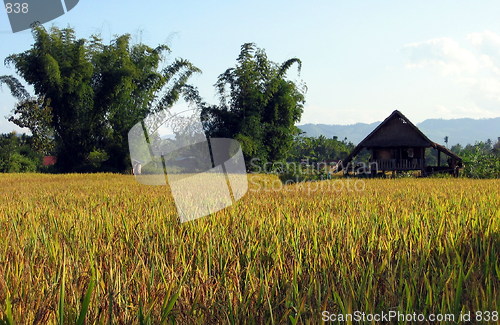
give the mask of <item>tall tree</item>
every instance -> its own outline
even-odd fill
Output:
[[[219,105],[208,106],[203,109],[202,116],[207,126],[209,135],[235,138],[242,144],[243,152],[247,161],[253,158],[258,158],[262,161],[277,161],[286,158],[293,143],[294,136],[299,134],[299,130],[293,125],[301,119],[306,89],[304,83],[296,83],[286,78],[286,74],[292,65],[297,64],[300,74],[301,62],[297,57],[290,59],[281,64],[274,63],[268,59],[264,50],[257,48],[254,43],[247,43],[242,45],[236,66],[228,69],[220,75],[215,85],[220,98]]]
[[[34,96],[29,95],[21,83],[12,76],[0,76],[0,83],[6,84],[19,102],[14,110],[10,120],[22,127],[28,127],[37,139],[44,144],[51,138],[54,142],[59,166],[62,171],[74,171],[92,166],[90,157],[100,156],[110,158],[102,165],[117,171],[123,171],[129,166],[127,135],[129,129],[149,114],[168,108],[184,93],[187,97],[192,96],[192,87],[187,85],[188,78],[199,70],[186,60],[177,59],[169,64],[165,64],[165,54],[171,51],[165,44],[154,48],[141,44],[131,44],[129,34],[116,37],[108,46],[96,35],[91,36],[89,40],[76,38],[73,28],[61,29],[54,27],[49,30],[37,25],[33,29],[34,43],[32,48],[22,53],[10,55],[5,61],[7,65],[13,65],[16,71],[34,90]]]

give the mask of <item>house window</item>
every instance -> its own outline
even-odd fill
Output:
[[[413,148],[409,148],[408,150],[407,148],[407,152],[408,158],[413,158],[414,156],[414,152]]]

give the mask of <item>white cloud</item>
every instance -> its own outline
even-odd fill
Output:
[[[485,52],[489,52],[498,55],[500,48],[500,35],[488,30],[486,31],[467,34],[466,39],[476,47],[480,47]]]
[[[451,109],[438,106],[436,110],[448,116],[460,114],[464,114],[473,117],[492,117],[500,115],[500,35],[490,31],[471,33],[465,37],[465,41],[461,43],[451,38],[438,38],[416,43],[406,44],[403,49],[408,58],[407,67],[413,69],[423,69],[436,70],[451,82],[465,88],[474,105],[470,107],[455,107]]]
[[[454,40],[450,38],[438,38],[423,42],[407,44],[404,48],[405,52],[408,54],[410,61],[407,66],[411,68],[421,68],[428,67],[439,68],[443,74],[448,75],[460,74],[464,72],[471,73],[477,72],[481,65],[481,60],[470,51],[462,47]]]

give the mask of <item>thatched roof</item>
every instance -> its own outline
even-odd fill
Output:
[[[395,110],[367,136],[361,141],[343,162],[345,164],[349,163],[362,149],[366,148],[381,147],[422,147],[427,148],[432,147],[461,162],[462,159],[445,147],[432,141],[424,134],[408,119],[399,111]]]

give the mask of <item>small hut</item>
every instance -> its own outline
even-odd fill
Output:
[[[356,165],[353,162],[354,157],[365,149],[370,153],[370,157],[368,167],[364,169],[365,173],[369,173],[373,175],[381,172],[384,176],[387,171],[394,173],[405,171],[421,171],[421,175],[424,176],[439,172],[448,172],[458,177],[458,168],[462,166],[462,159],[445,147],[432,141],[426,136],[411,122],[399,111],[395,110],[363,140],[362,140],[342,163],[342,168],[348,174],[351,167]],[[437,158],[437,166],[428,166],[425,157],[425,153],[428,148],[436,150]],[[443,158],[447,158],[445,167],[441,163]]]
[[[48,166],[52,166],[56,164],[57,162],[57,157],[55,156],[44,156],[43,159],[43,163],[42,161],[43,166],[47,167]]]

